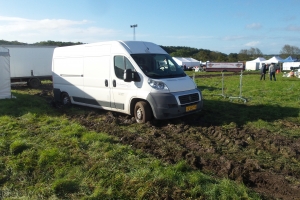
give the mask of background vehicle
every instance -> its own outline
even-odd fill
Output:
[[[52,60],[53,52],[56,46],[43,46],[21,45],[0,45],[9,50],[10,58],[10,68],[11,82],[27,82],[28,86],[35,88],[39,87],[41,83],[41,80],[52,80],[52,69],[51,71],[52,64]]]

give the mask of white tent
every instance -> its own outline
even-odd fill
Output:
[[[300,67],[300,62],[285,62],[284,61],[282,70],[289,70],[287,71],[291,70],[291,67]]]
[[[273,56],[273,57],[267,60],[261,62],[264,63],[270,64],[273,63],[278,63],[276,64],[281,63],[283,62],[283,59],[281,57],[277,56]]]
[[[179,65],[182,66],[186,65],[187,69],[192,69],[194,67],[200,67],[200,61],[197,60],[192,58],[182,57],[173,57],[174,61]]]
[[[0,47],[0,99],[12,98],[11,91],[10,72],[10,61],[9,50],[3,47]]]
[[[254,60],[248,61],[246,63],[245,70],[256,70],[260,69],[262,65],[262,61],[265,61],[266,59],[262,57],[259,57]]]

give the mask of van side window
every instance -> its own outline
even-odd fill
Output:
[[[128,69],[132,69],[132,71],[135,71],[135,69],[129,60],[125,57],[125,68]]]
[[[127,69],[132,69],[132,71],[136,71],[135,70],[132,64],[131,63],[126,57],[122,56],[115,56],[114,59],[114,68],[115,74],[118,78],[123,80],[124,79],[123,75],[124,77],[124,70]]]

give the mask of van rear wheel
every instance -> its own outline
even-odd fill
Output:
[[[146,102],[142,101],[138,102],[137,102],[135,106],[134,111],[135,118],[138,124],[139,123],[145,123],[150,120],[151,120],[152,117],[152,113],[150,105]]]
[[[69,95],[66,93],[62,93],[61,96],[61,101],[64,106],[70,106],[71,105],[71,101]]]

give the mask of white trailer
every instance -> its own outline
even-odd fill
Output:
[[[52,58],[55,46],[44,46],[22,45],[0,45],[9,50],[10,58],[10,72],[11,82],[27,82],[28,86],[35,88],[39,87],[41,83],[41,80],[52,80]]]

